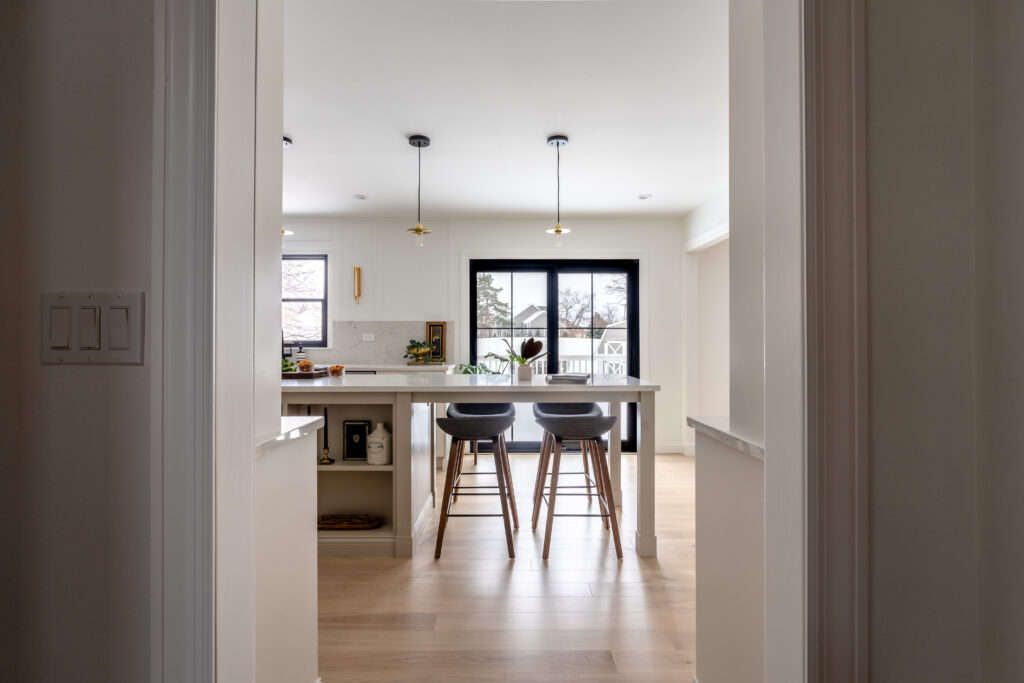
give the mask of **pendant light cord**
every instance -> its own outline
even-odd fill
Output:
[[[556,220],[556,224],[560,224],[560,149],[561,145],[556,145]]]
[[[421,159],[422,147],[417,147],[418,155],[418,173],[417,196],[417,224],[421,224]]]

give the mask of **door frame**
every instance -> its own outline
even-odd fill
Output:
[[[772,547],[766,558],[766,680],[866,681],[868,668],[868,425],[867,354],[864,80],[865,68],[864,0],[788,0],[764,5],[766,77],[774,87],[766,89],[766,176],[780,192],[765,208],[766,392],[766,540]],[[151,543],[152,681],[245,680],[252,667],[251,578],[241,571],[245,544],[226,547],[222,511],[252,503],[239,488],[218,489],[216,481],[232,472],[252,441],[252,367],[231,363],[228,352],[254,345],[251,327],[236,335],[214,315],[229,286],[218,276],[223,252],[215,247],[234,231],[251,236],[253,219],[229,194],[232,183],[216,169],[253,170],[253,144],[246,149],[244,132],[227,141],[227,114],[255,112],[255,100],[245,87],[230,89],[234,77],[247,86],[256,76],[257,0],[154,0],[157,49],[155,87],[153,265],[153,403]],[[217,387],[235,386],[236,411],[218,410]],[[233,293],[253,285],[234,278]],[[247,423],[251,429],[239,440],[237,429]],[[221,581],[227,575],[242,584]]]

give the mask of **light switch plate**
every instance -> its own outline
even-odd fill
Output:
[[[142,291],[124,291],[120,292],[48,292],[42,294],[42,311],[41,361],[45,364],[138,364],[143,363],[144,296]]]

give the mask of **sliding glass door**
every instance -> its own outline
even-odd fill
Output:
[[[516,369],[491,355],[507,355],[509,342],[517,351],[523,340],[533,337],[542,341],[547,355],[534,364],[539,374],[575,373],[639,376],[638,262],[619,260],[471,260],[470,265],[470,363],[483,365],[494,372],[511,373]],[[507,437],[513,450],[536,450],[542,433],[532,418],[532,405],[517,405],[518,419]],[[623,410],[622,436],[624,448],[635,449],[635,405]]]

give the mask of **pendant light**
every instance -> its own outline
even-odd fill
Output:
[[[547,144],[556,149],[556,225],[545,232],[555,235],[555,247],[561,247],[562,241],[562,235],[570,232],[570,229],[562,227],[560,223],[560,149],[568,144],[568,137],[564,135],[552,135],[547,138]]]
[[[408,140],[410,145],[417,148],[418,160],[417,206],[417,223],[415,227],[407,229],[407,232],[416,236],[416,246],[423,247],[423,236],[430,233],[431,229],[426,229],[422,226],[421,219],[421,157],[422,149],[430,145],[430,139],[424,135],[417,134],[409,136]]]

